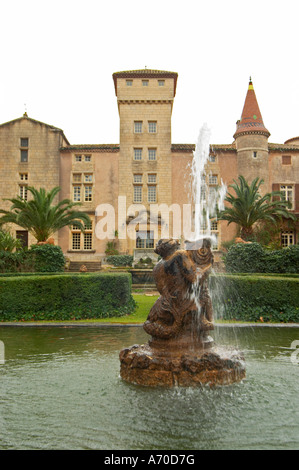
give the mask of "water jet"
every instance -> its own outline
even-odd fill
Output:
[[[214,216],[216,207],[220,208],[223,203],[226,188],[222,184],[218,195],[214,191],[211,198],[206,184],[205,169],[209,154],[209,132],[206,125],[201,130],[192,163],[194,215],[195,230],[192,238],[185,241],[185,249],[182,249],[179,242],[173,239],[160,239],[154,251],[162,258],[153,269],[153,276],[160,296],[151,309],[143,328],[151,337],[147,344],[135,345],[120,351],[120,374],[123,380],[139,385],[172,387],[176,386],[223,385],[241,381],[245,376],[244,356],[241,352],[217,346],[209,334],[214,328],[213,317],[213,309],[208,284],[208,277],[213,265],[212,241],[210,219]]]

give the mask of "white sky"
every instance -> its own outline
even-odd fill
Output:
[[[298,18],[299,0],[204,0],[152,0],[145,2],[138,0],[49,0],[0,0],[1,81],[0,90],[0,124],[22,116],[26,105],[29,117],[63,129],[71,144],[119,143],[119,121],[112,74],[118,71],[146,68],[174,71],[179,74],[172,118],[172,143],[195,143],[202,124],[206,122],[212,131],[211,143],[232,143],[236,120],[240,118],[251,74],[264,123],[271,134],[269,141],[279,143],[299,135],[298,116],[299,105],[298,54],[299,39]]]

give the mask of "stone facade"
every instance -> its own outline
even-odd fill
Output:
[[[29,118],[26,114],[20,118],[0,125],[0,161],[1,175],[0,198],[27,197],[27,186],[44,187],[48,190],[56,186],[60,186],[59,198],[67,198],[82,203],[81,209],[89,214],[92,222],[84,234],[77,231],[76,227],[64,228],[54,237],[70,259],[80,261],[99,260],[104,258],[108,240],[122,253],[133,253],[137,250],[151,250],[167,226],[172,236],[173,222],[178,215],[170,210],[168,220],[159,214],[154,224],[150,224],[149,213],[153,204],[170,206],[177,205],[182,210],[184,204],[190,203],[190,166],[195,148],[194,144],[173,144],[171,140],[171,116],[175,98],[178,75],[172,72],[144,69],[114,73],[113,77],[120,122],[120,136],[118,144],[96,145],[70,145],[62,130]],[[269,142],[270,133],[264,125],[251,80],[250,81],[242,113],[231,144],[211,145],[211,155],[206,171],[209,184],[217,186],[222,180],[228,187],[239,174],[251,180],[257,176],[264,179],[263,192],[280,189],[292,203],[292,210],[299,214],[299,137],[291,138],[283,144],[274,144]],[[211,228],[218,238],[217,249],[223,242],[232,240],[237,234],[237,227],[216,220]],[[113,208],[114,223],[110,227],[105,238],[98,236],[97,228],[105,215],[102,204]],[[298,223],[297,229],[285,230],[282,239],[284,246],[298,242]],[[133,224],[135,215],[132,204],[140,204],[142,217],[140,224]],[[12,227],[19,237],[23,236],[21,228]],[[11,203],[2,201],[2,207],[7,209]],[[33,239],[29,237],[28,244],[34,243]],[[129,228],[131,236],[126,237]]]
[[[70,144],[61,130],[57,128],[29,118],[25,113],[22,117],[13,121],[5,123],[0,126],[0,187],[1,207],[4,209],[9,209],[11,202],[2,200],[19,196],[26,197],[28,186],[39,187],[43,187],[48,190],[60,185],[60,149]],[[12,231],[17,230],[20,236],[23,229],[19,227],[12,227]],[[34,239],[29,236],[28,244],[34,243]],[[57,233],[55,236],[57,242]]]

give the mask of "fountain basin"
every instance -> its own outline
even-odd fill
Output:
[[[213,346],[214,347],[202,348],[197,351],[192,348],[188,350],[167,351],[163,348],[153,348],[148,344],[134,345],[128,348],[123,349],[120,353],[120,363],[121,361],[120,374],[122,379],[134,384],[150,386],[160,386],[169,388],[178,386],[185,387],[191,387],[203,385],[227,385],[240,381],[245,378],[245,363],[243,354],[235,349]]]

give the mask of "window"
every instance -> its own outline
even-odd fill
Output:
[[[211,227],[212,241],[212,249],[216,250],[218,249],[219,239],[218,223],[217,220],[213,220],[212,219],[210,229]]]
[[[294,189],[293,185],[280,185],[280,190],[282,194],[282,200],[287,201],[289,201],[291,204],[291,209],[293,209],[294,203]]]
[[[138,185],[134,186],[134,190],[133,199],[134,203],[141,203],[142,201],[142,186],[136,186]]]
[[[126,85],[131,87],[133,85],[133,81],[131,80],[126,80]]]
[[[134,183],[142,183],[142,174],[134,174]]]
[[[148,124],[148,132],[151,133],[156,133],[157,131],[157,122],[155,121],[149,121]]]
[[[21,149],[21,162],[28,162],[28,151],[27,149],[25,150],[26,149]]]
[[[81,246],[81,233],[79,232],[73,232],[72,235],[72,249],[75,250],[80,250]]]
[[[22,230],[17,230],[16,233],[16,239],[20,240],[23,248],[28,248],[28,231]]]
[[[149,84],[149,80],[142,80],[142,86],[148,86]]]
[[[84,250],[91,250],[92,248],[92,222],[89,223],[91,224],[86,225],[85,223],[84,227],[83,240],[83,244]]]
[[[75,154],[75,162],[83,162],[83,161],[87,162],[91,162],[91,155],[81,155],[77,154],[76,156]]]
[[[21,138],[20,141],[20,148],[21,146],[20,153],[20,161],[23,162],[28,162],[28,155],[29,139],[27,138]]]
[[[209,184],[212,185],[217,185],[218,181],[218,179],[217,175],[211,175],[210,173],[209,178]]]
[[[79,227],[75,224],[73,224],[72,229],[72,250],[79,250],[83,248],[85,250],[92,250],[93,239],[92,228],[92,221],[89,225],[84,225],[84,233],[81,232]]]
[[[84,173],[83,176],[83,185],[82,182],[82,174],[80,173],[74,173],[73,176],[73,201],[76,202],[81,202],[83,196],[84,198],[84,202],[91,202],[93,199],[93,173]]]
[[[80,202],[81,200],[81,186],[76,185],[74,186],[73,187],[73,198],[74,202]]]
[[[156,183],[157,181],[156,174],[148,174],[148,202],[151,203],[155,203],[157,199]]]
[[[281,235],[281,245],[283,248],[288,246],[296,244],[295,243],[295,235],[293,231],[283,231]]]
[[[156,174],[148,174],[148,183],[154,183],[155,185],[156,181]]]
[[[134,148],[134,160],[136,160],[137,161],[142,159],[142,148]]]
[[[93,178],[93,175],[91,174],[85,174],[84,177],[84,182],[87,183],[91,183]]]
[[[77,174],[73,174],[73,182],[77,182],[75,183],[81,182],[81,177],[82,177],[81,173],[75,173]]]
[[[136,248],[154,248],[154,232],[152,231],[146,231],[148,232],[142,231],[138,231],[140,232],[136,232]]]
[[[217,231],[218,229],[218,222],[216,221],[211,221],[211,231]]]
[[[84,250],[91,250],[92,248],[92,233],[84,233]]]
[[[209,160],[211,163],[215,163],[216,161],[216,155],[210,154],[209,156]]]
[[[19,176],[20,176],[20,180],[23,181],[28,181],[28,173],[20,173]]]
[[[291,155],[283,155],[282,158],[282,165],[291,165],[292,161],[291,163]]]
[[[257,158],[257,151],[253,151],[253,158]]]
[[[90,185],[85,185],[84,188],[84,200],[85,202],[89,202],[92,201],[92,186]]]
[[[92,221],[88,224],[84,224],[84,231],[92,231]]]
[[[160,86],[164,86],[165,84],[165,80],[158,80],[158,85]]]
[[[27,185],[19,185],[19,194],[20,198],[26,201],[27,201]]]
[[[151,161],[155,161],[156,159],[156,149],[152,148],[148,149],[148,160]]]
[[[29,146],[29,139],[27,138],[21,138],[20,141],[20,146],[24,148],[28,148]]]
[[[142,121],[134,121],[134,133],[138,133],[136,134],[142,133]]]
[[[156,186],[154,185],[150,185],[152,186],[148,186],[148,202],[151,203],[155,203],[156,201]]]

